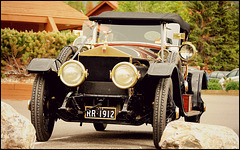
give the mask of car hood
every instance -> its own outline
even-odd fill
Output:
[[[107,43],[107,46],[110,47],[111,47],[117,50],[127,54],[131,56],[129,57],[138,58],[151,59],[155,59],[159,56],[157,54],[161,48],[160,45],[148,43],[138,42],[110,42],[112,43]],[[96,47],[100,47],[98,46],[105,45],[103,43],[99,43],[94,46]]]

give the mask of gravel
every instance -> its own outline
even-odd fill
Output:
[[[1,83],[33,83],[35,78],[35,75],[26,76],[22,75],[7,75],[6,77],[1,79]]]

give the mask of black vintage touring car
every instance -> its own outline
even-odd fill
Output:
[[[41,58],[36,58],[31,61],[27,68],[29,73],[37,73],[33,86],[32,97],[29,103],[29,109],[31,112],[31,121],[35,128],[38,141],[47,141],[50,137],[52,133],[55,121],[59,119],[69,122],[92,123],[97,131],[104,131],[108,123],[109,124],[136,125],[149,124],[153,125],[153,138],[154,144],[158,149],[162,133],[166,125],[171,121],[184,117],[185,121],[200,122],[200,117],[205,110],[205,106],[201,96],[201,89],[207,89],[207,83],[205,71],[198,70],[188,71],[187,62],[193,59],[196,53],[196,48],[189,42],[187,42],[190,30],[190,26],[178,14],[164,13],[115,12],[104,12],[97,16],[91,16],[88,21],[83,24],[83,34],[76,39],[73,44],[63,47],[57,59]]]

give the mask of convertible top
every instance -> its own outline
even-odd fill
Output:
[[[154,13],[134,12],[118,12],[110,11],[107,11],[103,12],[97,16],[91,16],[90,15],[89,20],[94,21],[101,23],[110,24],[108,23],[115,24],[132,24],[137,25],[135,24],[148,25],[159,25],[161,21],[162,22],[173,23],[177,23],[179,24],[181,29],[188,32],[189,34],[190,30],[190,25],[181,18],[182,17],[177,14],[169,13]]]

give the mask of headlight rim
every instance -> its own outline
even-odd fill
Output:
[[[127,89],[133,87],[137,82],[140,77],[140,75],[137,69],[132,63],[128,62],[121,62],[117,64],[113,67],[113,68],[111,72],[110,77],[115,85],[119,88],[122,89]],[[124,86],[121,85],[117,83],[114,77],[115,73],[115,70],[120,66],[122,65],[126,65],[130,67],[132,70],[133,68],[133,70],[135,74],[134,80],[130,85]]]
[[[60,76],[60,80],[66,85],[70,87],[75,87],[79,85],[84,81],[87,76],[87,71],[82,63],[76,60],[70,60],[68,61],[67,61],[64,63],[63,64],[60,68],[58,76]],[[65,81],[62,76],[62,72],[64,67],[68,64],[70,63],[77,63],[75,64],[79,65],[83,72],[83,76],[81,78],[78,82],[74,84],[70,84]]]
[[[183,42],[179,50],[179,53],[180,59],[187,62],[193,59],[193,57],[194,59],[197,53],[196,47],[190,42]],[[184,46],[187,45],[191,46],[193,50],[193,54],[192,57],[188,58],[188,59],[183,58],[181,54],[182,47]]]

